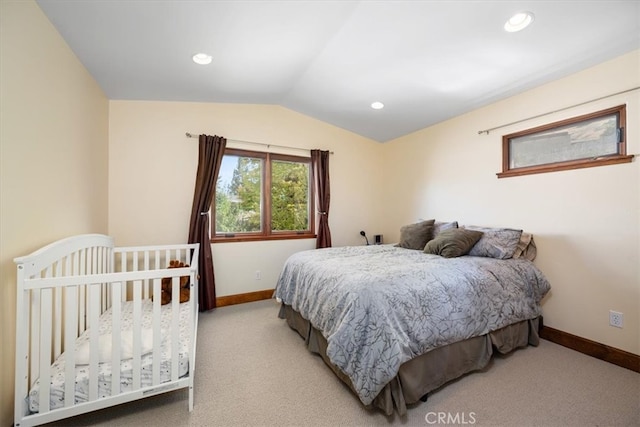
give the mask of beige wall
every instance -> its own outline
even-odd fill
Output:
[[[330,224],[334,246],[364,243],[359,233],[362,228],[373,235],[375,225],[379,223],[379,205],[376,201],[381,178],[379,171],[381,145],[357,135],[278,106],[198,103],[121,101],[110,101],[109,202],[109,231],[118,245],[167,243],[186,241],[188,230],[198,156],[198,140],[185,137],[185,132],[222,135],[230,140],[249,141],[309,149],[314,148],[327,149],[334,152],[330,159],[331,185]],[[213,244],[217,296],[224,296],[273,288],[285,259],[294,252],[315,247],[315,240],[305,240],[229,243]],[[229,141],[229,147],[264,149]],[[281,150],[278,151],[301,155],[306,152]],[[255,270],[261,270],[261,280],[255,280]]]
[[[29,0],[11,1],[1,0],[0,5],[0,93],[0,246],[0,311],[2,319],[0,354],[0,426],[10,426],[13,420],[16,276],[13,258],[26,254],[51,241],[70,235],[91,232],[107,233],[107,206],[108,102],[99,88],[34,2]]]
[[[458,221],[462,224],[515,227],[534,233],[538,248],[537,264],[550,280],[553,288],[543,305],[545,325],[640,355],[640,269],[640,175],[638,157],[628,164],[499,179],[494,175],[501,170],[501,135],[622,104],[627,104],[627,145],[629,154],[640,155],[640,90],[619,95],[493,131],[488,135],[478,135],[478,131],[545,113],[640,86],[640,52],[636,51],[612,61],[393,141],[383,146],[388,178],[381,193],[387,201],[384,219],[385,234],[398,236],[398,225],[424,218]],[[608,314],[611,309],[624,313],[624,329],[608,326]]]

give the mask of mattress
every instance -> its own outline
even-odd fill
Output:
[[[179,309],[179,351],[178,376],[182,377],[189,372],[190,316],[190,303],[181,303]],[[51,368],[50,397],[50,410],[65,406],[65,358],[63,353],[54,363]],[[89,384],[90,370],[88,365],[77,365],[75,369],[75,404],[89,401]],[[164,332],[161,347],[160,382],[171,381],[172,348],[171,334]],[[112,366],[109,361],[98,364],[98,398],[112,396],[111,383]],[[120,389],[115,395],[132,390],[133,378],[133,359],[121,360]],[[124,335],[133,329],[133,300],[122,303],[121,316],[121,330]],[[151,386],[153,377],[152,373],[153,361],[152,352],[142,356],[141,363],[141,386]],[[151,330],[153,319],[153,302],[149,299],[144,299],[141,305],[142,313],[141,320],[142,330]],[[29,410],[34,413],[39,411],[39,399],[40,379],[38,379],[30,391],[28,396]],[[111,308],[100,316],[99,333],[102,337],[111,333]],[[171,331],[171,305],[163,305],[161,309],[161,331]],[[89,329],[76,340],[76,354],[87,344],[89,339]]]

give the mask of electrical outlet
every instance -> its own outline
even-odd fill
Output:
[[[261,280],[261,272],[260,270],[256,270],[255,273],[255,280]]]
[[[621,328],[623,327],[623,313],[610,310],[609,314],[610,326]]]

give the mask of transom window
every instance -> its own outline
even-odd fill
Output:
[[[626,120],[626,109],[624,105],[503,136],[503,172],[497,174],[499,178],[522,175],[631,162],[633,155],[626,155],[625,130]]]
[[[226,148],[217,182],[215,198],[215,230],[213,241],[231,241],[306,238],[314,237],[314,213],[310,158]]]

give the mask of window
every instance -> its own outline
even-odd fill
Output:
[[[497,174],[499,178],[530,174],[632,162],[633,155],[626,155],[625,129],[626,117],[626,109],[624,105],[511,134],[503,136],[503,172]]]
[[[310,158],[234,149],[226,149],[216,187],[215,202],[215,230],[213,241],[233,241],[308,238],[314,237],[314,213]]]

